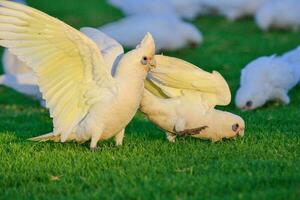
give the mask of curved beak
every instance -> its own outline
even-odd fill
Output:
[[[155,69],[157,65],[155,58],[154,57],[150,59],[148,64],[150,68],[150,70]]]
[[[244,135],[245,128],[243,127],[242,127],[238,129],[237,134],[238,136],[243,137]]]

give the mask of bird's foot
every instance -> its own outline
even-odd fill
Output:
[[[123,142],[116,142],[116,146],[118,147],[123,146]]]
[[[176,139],[176,135],[171,134],[167,133],[166,136],[167,134],[167,140],[172,143],[175,143]]]
[[[100,148],[98,147],[90,147],[90,151],[92,152],[96,152],[100,151]]]

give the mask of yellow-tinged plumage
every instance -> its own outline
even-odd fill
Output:
[[[227,83],[221,75],[217,72],[208,73],[197,67],[185,61],[175,58],[160,55],[155,56],[157,67],[149,73],[146,81],[144,95],[141,103],[140,110],[145,113],[150,120],[166,132],[167,137],[169,141],[174,142],[177,136],[182,136],[187,135],[198,138],[207,139],[214,141],[218,141],[224,138],[232,138],[244,135],[245,123],[242,118],[234,114],[214,109],[215,105],[226,105],[230,103],[231,99],[231,94]]]
[[[192,98],[200,95],[203,100],[209,105],[213,107],[216,105],[228,105],[231,100],[231,95],[229,87],[227,83],[223,77],[216,71],[209,73],[183,60],[171,57],[160,55],[155,56],[157,66],[149,75],[145,85],[146,89],[150,91],[154,94],[157,94],[157,87],[166,97],[173,97],[180,96],[184,94]],[[156,90],[151,86],[156,85]]]
[[[74,128],[86,115],[93,102],[93,98],[98,99],[101,95],[101,88],[111,87],[113,90],[114,82],[109,70],[105,66],[103,58],[94,42],[78,31],[56,19],[41,12],[35,9],[15,3],[6,1],[0,1],[0,45],[8,48],[12,53],[17,55],[20,59],[33,68],[37,75],[40,88],[47,103],[51,115],[54,119],[54,134],[61,134],[61,141],[65,141]]]

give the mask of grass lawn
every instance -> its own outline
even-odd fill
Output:
[[[232,104],[224,109],[241,115],[247,123],[245,138],[215,143],[188,138],[182,138],[173,145],[167,142],[163,133],[140,114],[128,125],[124,146],[115,148],[113,140],[100,143],[102,151],[91,153],[87,144],[83,145],[74,144],[36,143],[26,141],[27,138],[51,131],[52,123],[47,111],[41,108],[38,103],[11,90],[0,86],[0,199],[208,199],[212,200],[217,199],[282,199],[287,200],[300,199],[300,86],[291,91],[291,104],[287,106],[268,105],[262,109],[252,112],[239,112]],[[228,81],[234,96],[239,83],[240,69],[247,63],[258,56],[282,53],[300,44],[300,34],[277,31],[270,33],[261,33],[250,18],[231,23],[221,18],[201,18],[193,22],[202,30],[206,42],[198,49],[186,49],[175,52],[164,52],[164,54],[179,57],[200,66],[209,71],[217,70],[223,74]],[[77,28],[84,26],[99,26],[122,17],[121,12],[109,6],[102,0],[75,1],[71,0],[29,0],[30,5],[59,18]]]

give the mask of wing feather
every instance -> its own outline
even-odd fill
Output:
[[[178,96],[185,94],[189,94],[200,95],[208,104],[212,106],[219,105],[228,105],[231,100],[231,95],[229,87],[225,80],[218,72],[214,72],[210,73],[203,70],[185,61],[175,58],[161,55],[157,55],[155,58],[157,63],[157,67],[153,70],[149,76],[147,81],[150,81],[158,87],[160,88],[163,93],[169,97],[173,97]],[[145,86],[148,90],[153,91],[153,88],[149,88],[149,84]]]
[[[0,45],[6,47],[21,60],[31,67],[37,75],[39,86],[50,112],[51,118],[53,116],[54,134],[62,134],[61,140],[65,141],[69,135],[88,112],[91,106],[90,102],[96,102],[92,99],[101,99],[101,91],[105,88],[113,90],[115,83],[96,44],[83,34],[59,20],[33,8],[15,3],[1,0],[0,5]],[[93,93],[90,91],[98,91]]]

